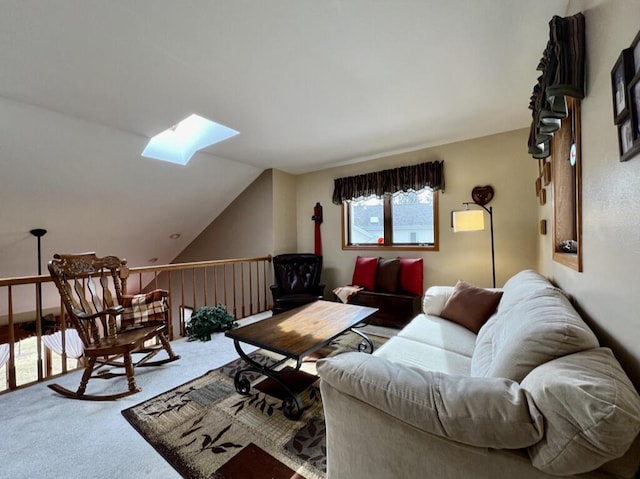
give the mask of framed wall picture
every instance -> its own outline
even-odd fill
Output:
[[[631,116],[627,115],[625,119],[618,127],[618,137],[620,156],[620,161],[626,161],[630,159],[640,152],[640,141],[634,137],[634,131],[633,122]]]
[[[631,48],[627,48],[622,51],[611,72],[614,123],[619,126],[628,114],[628,107],[627,88],[633,72],[633,54]]]
[[[631,81],[628,88],[629,107],[634,141],[634,146],[640,148],[640,71]]]
[[[619,127],[619,139],[620,153],[623,157],[631,148],[633,144],[632,131],[631,124],[631,120],[628,116]]]
[[[634,64],[633,70],[634,74],[638,74],[640,71],[640,31],[639,31],[632,43],[631,47],[633,59],[633,66]]]
[[[546,187],[550,184],[552,176],[551,167],[551,162],[545,162],[544,166],[543,167],[543,183]]]
[[[546,204],[546,189],[542,188],[540,191],[539,196],[539,204],[542,206]]]

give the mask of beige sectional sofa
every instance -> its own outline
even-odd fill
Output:
[[[373,354],[349,353],[317,362],[327,427],[327,479],[421,478],[546,478],[560,476],[587,478],[630,478],[635,476],[640,460],[640,397],[610,350],[600,346],[597,338],[571,305],[565,294],[536,272],[529,270],[517,274],[505,284],[497,309],[476,334],[457,323],[439,317],[445,307],[450,310],[455,287],[431,287],[424,295],[423,312]],[[477,309],[469,306],[472,315]]]

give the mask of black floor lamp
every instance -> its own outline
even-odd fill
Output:
[[[495,259],[494,242],[493,215],[492,207],[488,207],[484,206],[492,200],[494,193],[492,186],[478,186],[473,188],[472,193],[473,202],[464,202],[465,210],[457,211],[452,212],[452,225],[454,232],[458,232],[477,231],[485,229],[484,220],[484,212],[480,210],[474,210],[468,208],[471,203],[479,206],[485,210],[489,215],[490,221],[491,245],[491,251],[493,287],[496,287]]]
[[[37,259],[38,263],[37,265],[38,275],[42,275],[41,260],[41,237],[47,233],[47,230],[38,228],[30,230],[30,234],[31,234],[37,238]],[[39,302],[38,306],[39,310],[39,316],[42,322],[42,284],[38,283]]]

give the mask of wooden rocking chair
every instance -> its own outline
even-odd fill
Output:
[[[129,272],[125,261],[113,256],[98,258],[94,252],[74,255],[56,255],[48,264],[48,268],[61,296],[63,303],[73,325],[82,340],[84,348],[83,357],[85,368],[79,387],[75,392],[56,384],[48,385],[51,389],[66,397],[89,400],[112,400],[140,392],[135,383],[134,367],[161,365],[179,359],[173,352],[167,336],[169,324],[168,318],[167,291],[161,290],[134,296],[126,295],[126,282]],[[128,382],[128,391],[106,395],[94,395],[84,394],[90,378],[108,379],[126,375]],[[96,371],[105,366],[124,367],[125,372]],[[162,350],[166,351],[168,358],[154,361],[149,360]],[[144,354],[136,363],[131,357],[134,353]],[[155,344],[149,347],[144,344],[153,340]]]

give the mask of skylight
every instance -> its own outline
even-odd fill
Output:
[[[193,114],[177,124],[153,137],[142,152],[142,156],[183,165],[187,164],[196,151],[215,144],[240,133],[230,128],[194,114]]]

